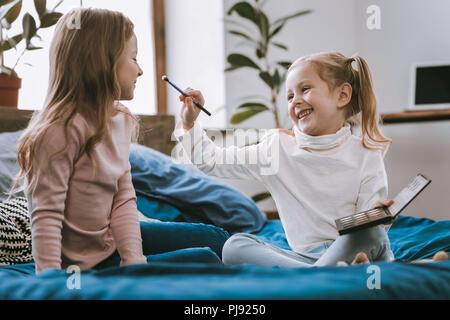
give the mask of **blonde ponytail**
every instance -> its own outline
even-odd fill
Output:
[[[368,65],[362,57],[358,56],[352,58],[355,62],[357,67],[357,71],[353,69],[351,62],[349,65],[352,70],[354,70],[354,83],[353,87],[355,99],[352,105],[352,117],[360,112],[361,112],[360,120],[361,122],[362,140],[363,146],[369,149],[380,149],[386,152],[392,142],[392,140],[384,136],[379,128],[380,118],[377,109],[376,97],[374,92],[372,76]]]

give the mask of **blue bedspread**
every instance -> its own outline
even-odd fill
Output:
[[[301,268],[295,269],[266,268],[247,265],[233,267],[203,264],[159,263],[112,268],[99,271],[88,270],[81,273],[80,280],[80,289],[69,289],[67,285],[71,275],[64,271],[48,270],[38,276],[34,276],[34,265],[30,264],[0,267],[0,299],[450,299],[450,260],[440,262],[416,264],[406,262],[380,263],[342,267]],[[400,217],[391,228],[389,234],[394,255],[399,259],[408,260],[431,257],[434,253],[440,250],[450,251],[450,221],[436,221],[407,217]],[[283,230],[279,221],[269,221],[258,235],[266,240],[283,247],[287,246]],[[379,276],[379,286],[373,287],[373,277],[376,272]]]

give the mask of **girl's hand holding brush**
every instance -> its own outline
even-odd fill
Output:
[[[201,111],[198,107],[194,105],[193,100],[194,99],[203,106],[205,101],[201,92],[190,88],[187,88],[184,92],[186,93],[187,97],[180,95],[179,98],[183,105],[180,112],[180,116],[182,120],[184,129],[188,131],[192,128]]]

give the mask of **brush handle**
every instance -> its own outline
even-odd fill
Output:
[[[194,99],[193,98],[193,103],[201,110],[207,114],[209,116],[211,116],[211,113],[208,111],[199,103]]]
[[[188,97],[186,93],[168,79],[164,80],[166,81],[173,87],[178,91],[185,97]],[[211,113],[208,111],[199,103],[194,99],[193,98],[193,103],[201,110],[204,112],[209,116],[211,116]]]

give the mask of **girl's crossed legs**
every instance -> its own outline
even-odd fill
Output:
[[[212,263],[221,264],[222,250],[225,241],[229,238],[229,234],[221,228],[210,225],[198,223],[168,222],[154,222],[140,221],[143,250],[143,254],[147,256],[147,262],[193,262]],[[121,259],[117,250],[112,255],[95,266],[93,269],[102,269],[114,266],[119,266]]]
[[[363,251],[370,261],[391,261],[393,257],[390,247],[390,243],[386,232],[383,226],[377,226],[340,236],[334,241],[328,241],[304,253],[299,253],[283,249],[264,242],[254,235],[241,233],[234,235],[228,239],[223,248],[222,257],[224,264],[232,265],[241,264],[253,264],[263,266],[296,267],[305,267],[337,265],[341,260],[349,264],[353,262],[356,256],[360,257],[359,253]],[[365,262],[363,258],[361,262]]]

